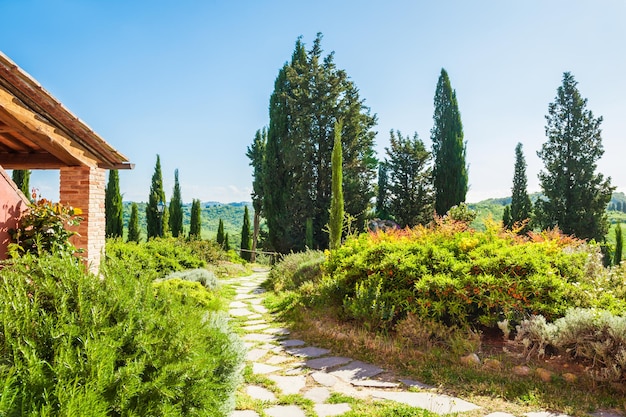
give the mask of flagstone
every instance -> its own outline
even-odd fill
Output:
[[[267,415],[271,417],[306,417],[304,411],[298,407],[294,405],[289,405],[287,406],[276,406],[263,410]]]
[[[458,398],[430,393],[422,393],[395,391],[377,391],[372,394],[373,397],[395,401],[411,406],[425,409],[438,414],[444,414],[464,412],[475,410],[481,407]],[[531,416],[538,417],[540,416]]]
[[[327,387],[313,387],[304,393],[304,397],[316,403],[323,403],[327,401],[331,394]]]
[[[322,372],[315,372],[311,374],[311,376],[317,383],[325,386],[330,387],[334,386],[338,381],[336,377],[332,375]]]
[[[306,383],[306,380],[304,376],[289,376],[271,375],[267,377],[274,381],[283,393],[287,395],[290,394],[295,394],[299,393],[301,389],[305,387]]]
[[[379,374],[383,372],[382,368],[366,363],[359,361],[353,361],[347,365],[340,368],[332,372],[329,373],[347,382],[351,382],[355,380],[362,379],[370,378]]]
[[[274,393],[266,389],[266,388],[254,385],[248,385],[246,388],[246,393],[252,398],[257,400],[266,401],[275,401],[276,397]]]
[[[318,417],[326,417],[339,416],[348,412],[351,410],[351,406],[346,403],[341,403],[337,404],[314,404],[314,410]]]
[[[253,362],[252,366],[252,370],[254,374],[267,374],[278,371],[282,368],[274,366],[256,362]]]
[[[247,352],[246,356],[246,360],[251,361],[256,361],[268,354],[268,350],[264,349],[260,349],[256,348],[257,349],[252,349]]]
[[[309,368],[317,370],[324,370],[346,364],[352,361],[352,359],[345,357],[340,357],[332,356],[330,357],[325,357],[310,359],[305,362],[305,365]]]
[[[328,354],[331,350],[312,346],[308,347],[298,348],[291,348],[285,349],[287,353],[296,356],[307,358],[314,358]]]

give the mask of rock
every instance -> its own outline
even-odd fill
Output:
[[[535,372],[543,382],[550,382],[552,378],[553,374],[552,372],[543,368],[537,368]]]
[[[574,383],[576,382],[578,378],[575,374],[571,373],[564,373],[562,376],[565,381],[569,383]]]
[[[480,359],[476,353],[471,353],[467,355],[460,358],[461,363],[465,365],[471,366],[475,366],[480,365],[481,362]]]
[[[516,375],[521,376],[526,376],[530,375],[531,371],[531,369],[527,366],[521,365],[519,365],[512,368],[512,372]]]
[[[499,360],[495,359],[488,358],[484,360],[483,366],[488,369],[493,370],[500,370],[501,368],[501,363]]]

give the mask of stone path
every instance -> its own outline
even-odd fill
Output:
[[[264,376],[274,382],[277,388],[274,392],[258,385],[247,384],[243,390],[251,399],[263,401],[263,412],[269,417],[305,417],[304,409],[296,405],[279,405],[278,400],[279,395],[298,394],[314,403],[314,410],[318,417],[340,416],[351,410],[348,403],[333,404],[326,402],[333,392],[360,399],[389,400],[441,414],[455,413],[476,410],[481,407],[464,400],[431,392],[431,387],[418,381],[404,379],[393,380],[386,376],[384,369],[374,365],[334,355],[329,350],[309,345],[305,341],[290,339],[288,329],[272,327],[272,320],[266,321],[262,315],[268,311],[262,306],[263,291],[259,286],[266,278],[267,272],[257,272],[250,276],[228,281],[235,286],[236,296],[230,307],[230,315],[235,318],[245,318],[243,339],[248,349],[247,360],[251,364],[253,373]],[[231,417],[260,417],[255,410],[235,410]],[[546,412],[527,413],[526,417],[568,417],[563,415]],[[508,413],[499,412],[486,415],[490,417],[514,417]]]

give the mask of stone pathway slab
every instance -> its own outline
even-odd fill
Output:
[[[284,328],[269,328],[263,331],[265,333],[277,335],[282,336],[286,336],[290,334],[290,332],[288,329]]]
[[[372,397],[396,401],[411,406],[425,409],[441,415],[445,414],[471,411],[480,408],[476,405],[463,400],[459,398],[451,397],[443,395],[438,395],[430,393],[423,393],[388,391],[379,391],[372,393]]]
[[[284,347],[289,347],[304,346],[306,343],[304,341],[296,339],[292,339],[288,340],[285,340],[280,342],[280,345]]]
[[[302,388],[304,388],[306,384],[306,378],[303,376],[287,376],[271,375],[267,377],[274,381],[282,392],[287,395],[292,394],[298,394]]]
[[[272,417],[306,417],[305,413],[299,407],[292,405],[287,406],[276,406],[269,408],[263,411],[269,416]]]
[[[246,356],[246,360],[251,361],[257,361],[268,353],[268,351],[264,349],[252,349],[247,352]]]
[[[274,365],[278,365],[285,362],[289,360],[289,358],[283,356],[277,355],[273,355],[265,361],[267,364]]]
[[[351,410],[350,404],[345,403],[338,404],[314,404],[314,410],[319,417],[326,417],[339,416],[346,413]]]
[[[275,366],[254,362],[252,365],[252,369],[254,374],[268,374],[280,370],[281,368]]]
[[[263,334],[254,333],[250,333],[243,336],[243,340],[246,341],[267,342],[275,340],[275,338],[273,335]]]
[[[336,377],[332,375],[326,373],[320,372],[316,372],[311,374],[311,376],[314,380],[316,382],[321,385],[328,387],[331,387],[335,385],[338,381]]]
[[[304,395],[305,398],[310,400],[317,404],[325,403],[331,395],[330,391],[325,387],[314,387],[305,392]]]
[[[239,317],[250,316],[254,314],[256,314],[245,308],[237,308],[229,310],[229,315],[233,316],[234,317]]]
[[[246,387],[246,393],[252,398],[257,400],[266,401],[275,401],[276,397],[274,393],[262,387],[254,385],[250,385]]]
[[[379,374],[383,372],[383,369],[374,365],[369,364],[359,361],[353,361],[347,365],[329,373],[347,382],[351,382],[355,380],[364,379],[370,378]]]
[[[346,364],[351,363],[352,359],[344,357],[339,357],[334,356],[330,357],[325,357],[313,359],[310,359],[305,362],[305,365],[309,368],[317,370],[324,370]]]
[[[400,382],[410,388],[412,387],[416,388],[425,389],[431,389],[435,387],[423,383],[419,381],[407,379],[399,379]]]
[[[314,358],[328,354],[331,350],[322,348],[311,346],[310,347],[296,348],[290,348],[286,349],[286,352],[294,356],[302,357],[307,358]]]
[[[261,323],[259,324],[249,325],[242,327],[243,330],[248,331],[254,331],[266,329],[269,325],[266,323]]]
[[[360,387],[377,388],[396,388],[401,384],[397,383],[390,382],[368,379],[363,379],[361,380],[352,380],[350,383],[354,386]]]
[[[248,305],[247,304],[240,301],[234,301],[229,304],[229,307],[232,309],[247,308]]]
[[[263,314],[268,313],[268,309],[262,305],[256,304],[252,304],[252,306],[251,307],[259,313]]]

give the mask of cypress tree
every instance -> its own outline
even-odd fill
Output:
[[[604,178],[602,174],[596,172],[597,162],[604,153],[602,142],[600,125],[603,117],[596,118],[591,111],[586,109],[587,99],[583,99],[577,88],[577,83],[571,73],[567,72],[563,75],[562,85],[558,89],[555,101],[549,105],[545,131],[548,139],[537,154],[544,161],[545,169],[538,174],[544,197],[536,203],[536,216],[540,225],[544,228],[551,228],[558,226],[564,233],[574,235],[579,238],[603,241],[608,229],[606,209],[614,189],[610,183],[610,178]]]
[[[249,251],[251,246],[250,226],[248,206],[246,204],[244,211],[243,224],[242,226],[240,251],[241,258],[249,262],[251,258],[251,252]]]
[[[531,217],[532,209],[532,204],[527,191],[526,163],[524,157],[521,143],[518,143],[515,149],[515,163],[512,193],[512,199],[510,209],[510,221],[508,225],[509,228],[516,224],[522,224],[522,222],[526,222],[524,227],[519,232],[523,234],[527,233],[530,229],[528,222]]]
[[[343,181],[342,156],[342,144],[341,140],[342,122],[335,122],[335,134],[334,143],[331,161],[332,171],[332,181],[331,198],[329,222],[329,246],[330,250],[338,249],[341,245],[341,241],[343,228],[344,208],[343,190],[342,185]]]
[[[192,203],[191,212],[190,224],[189,237],[191,239],[199,239],[201,236],[201,204],[199,199],[193,199]]]
[[[388,159],[386,163],[388,169],[389,195],[389,210],[391,215],[401,227],[412,227],[419,224],[425,224],[431,221],[433,217],[433,198],[431,155],[416,133],[411,140],[408,136],[404,137],[400,132],[395,133],[392,129],[390,133],[390,147],[386,149]]]
[[[30,170],[12,170],[12,180],[27,198],[31,200],[31,192],[29,188],[30,186],[29,184],[31,172]]]
[[[464,140],[463,129],[455,91],[452,89],[447,72],[442,68],[434,98],[434,126],[431,132],[432,146],[434,159],[433,178],[435,193],[435,210],[438,215],[445,215],[450,208],[465,201],[468,188],[468,176],[466,162],[466,144]]]
[[[623,240],[621,224],[618,222],[615,227],[615,233],[616,243],[614,255],[614,265],[620,265],[622,258],[623,244]]]
[[[379,162],[378,177],[377,195],[376,202],[376,216],[379,218],[384,220],[389,219],[390,214],[389,213],[388,200],[389,196],[388,169],[388,164],[384,161]]]
[[[160,202],[165,203],[165,195],[163,189],[163,184],[160,159],[158,153],[154,172],[152,178],[148,202],[146,206],[147,238],[160,237],[164,234],[163,219],[165,218],[167,207],[164,208],[163,213],[159,213],[158,206]]]
[[[121,237],[123,234],[123,210],[122,197],[120,193],[119,180],[119,174],[117,170],[109,170],[109,176],[108,183],[105,189],[105,236],[111,238]]]
[[[216,239],[217,243],[223,248],[225,247],[225,242],[224,225],[222,219],[220,218],[218,223],[218,227]]]
[[[139,222],[138,217],[138,206],[134,201],[131,206],[131,212],[129,221],[128,226],[128,242],[139,242],[140,238]]]
[[[178,169],[175,169],[175,181],[173,189],[173,192],[169,207],[169,228],[171,232],[173,237],[177,237],[182,234],[183,224],[183,204],[182,200],[178,173]]]
[[[513,224],[511,217],[511,206],[507,204],[504,208],[503,216],[502,220],[504,228],[509,229],[509,230],[512,228]]]
[[[265,127],[261,130],[257,130],[253,144],[247,150],[246,154],[250,160],[250,164],[253,168],[253,180],[252,203],[254,211],[253,229],[251,255],[250,261],[255,262],[260,226],[260,221],[263,210],[264,190],[264,184],[266,180],[264,177],[264,163],[265,151],[267,140],[267,131]]]
[[[223,244],[223,248],[225,251],[229,251],[231,249],[229,241],[229,234],[225,232]]]

